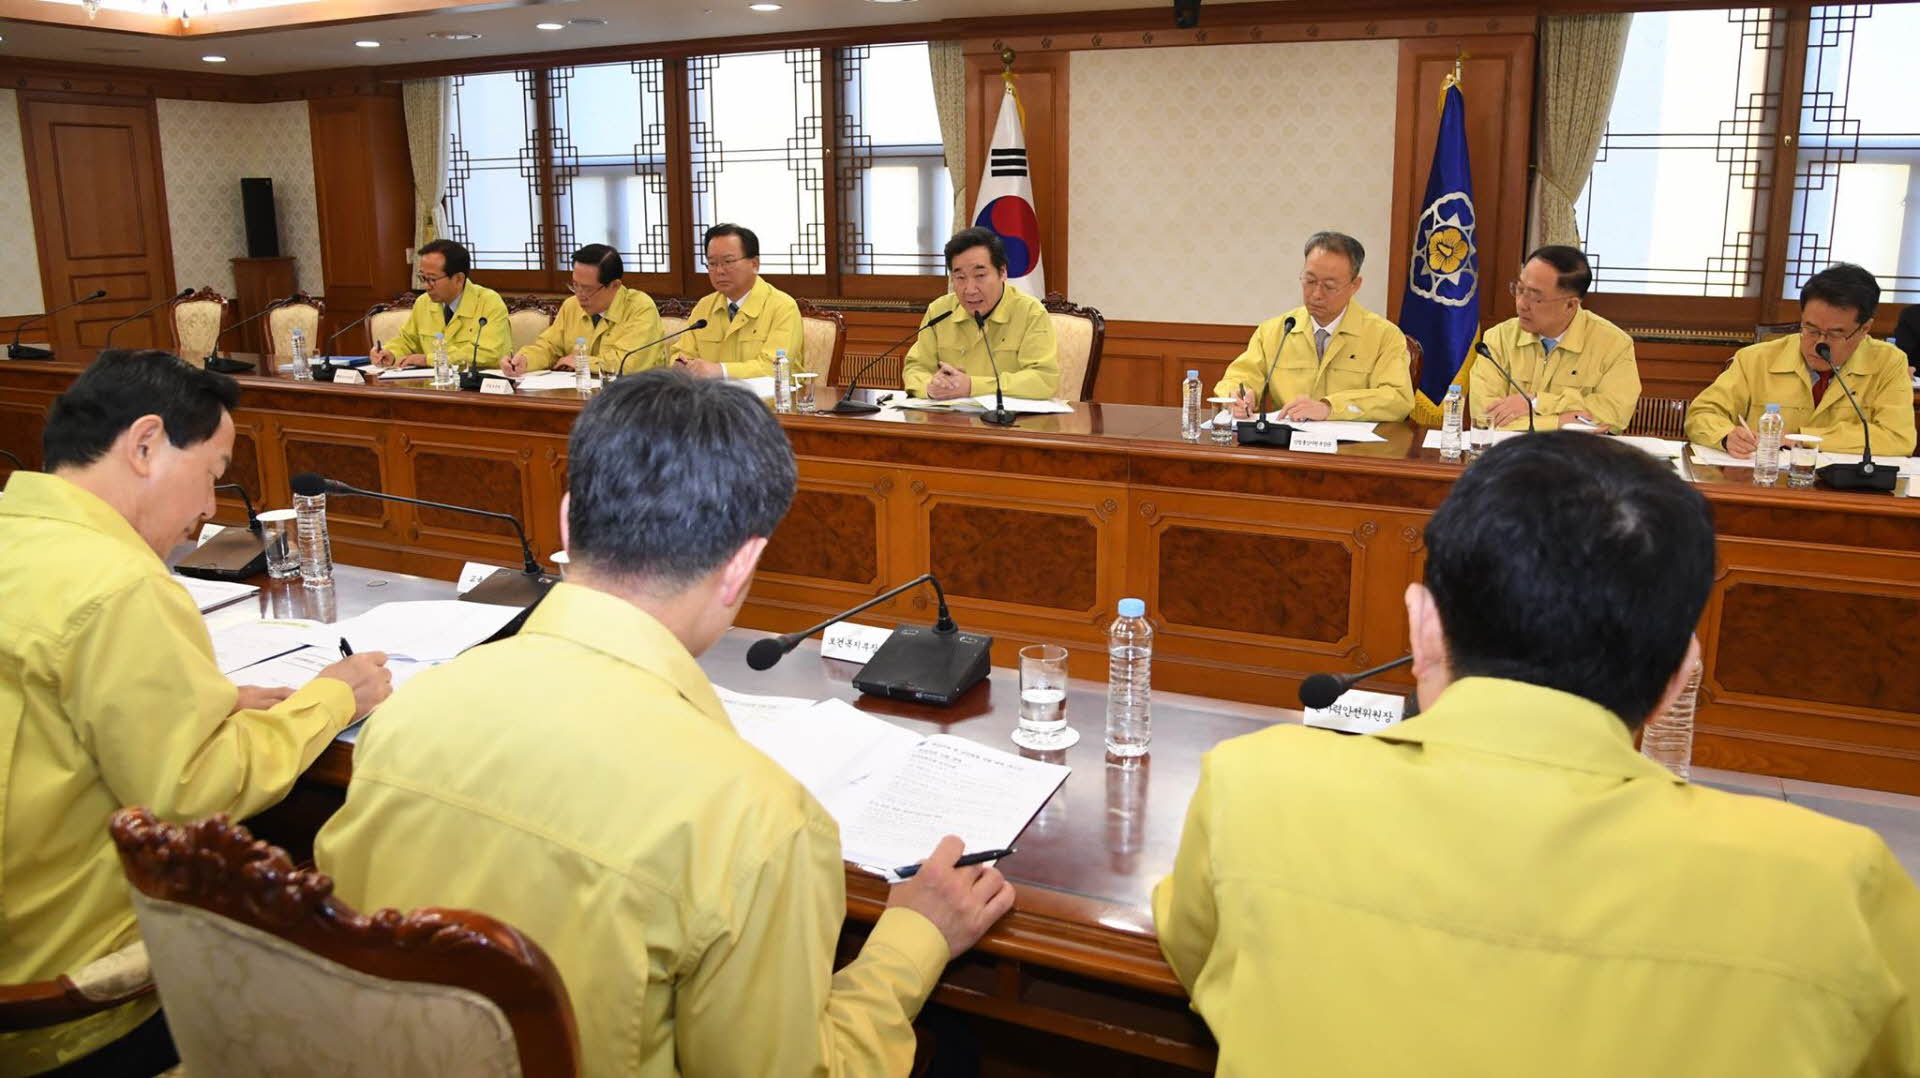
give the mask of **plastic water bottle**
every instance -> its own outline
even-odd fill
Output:
[[[1784,430],[1784,421],[1779,404],[1766,404],[1757,432],[1757,443],[1753,456],[1752,482],[1756,485],[1769,486],[1775,485],[1778,477],[1780,448]]]
[[[1462,434],[1464,411],[1464,401],[1462,389],[1457,383],[1449,387],[1442,404],[1443,421],[1440,442],[1441,456],[1447,460],[1458,460],[1462,454]]]
[[[590,396],[593,391],[592,378],[592,365],[586,337],[576,337],[572,359],[575,375],[575,385],[578,395],[582,397]]]
[[[773,364],[774,404],[775,412],[786,413],[792,412],[791,373],[791,364],[785,349],[778,349]]]
[[[1182,384],[1182,396],[1181,431],[1183,439],[1190,441],[1198,441],[1202,434],[1202,387],[1197,370],[1189,370]]]
[[[292,373],[295,380],[306,381],[312,380],[312,376],[306,342],[303,331],[299,328],[294,328],[291,332],[290,346]]]
[[[330,542],[326,514],[326,494],[309,496],[293,495],[293,502],[296,515],[296,534],[302,585],[311,588],[330,587],[333,582]]]
[[[1646,721],[1642,729],[1641,750],[1645,756],[1666,767],[1683,779],[1689,779],[1694,728],[1694,718],[1703,671],[1702,665],[1695,662],[1684,690],[1669,708]]]
[[[434,340],[432,353],[433,371],[432,385],[436,388],[452,388],[457,384],[454,370],[447,349],[444,333],[436,333]]]
[[[1146,619],[1144,600],[1127,598],[1118,601],[1118,616],[1109,629],[1109,680],[1105,743],[1108,753],[1118,757],[1137,757],[1147,753],[1151,739],[1150,680],[1153,628]]]

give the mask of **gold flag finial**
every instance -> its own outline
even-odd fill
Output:
[[[1003,73],[1009,73],[1015,61],[1016,54],[1012,48],[1003,45],[998,52],[1003,65]]]

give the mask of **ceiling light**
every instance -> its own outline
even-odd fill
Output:
[[[782,5],[776,3],[762,2],[748,4],[750,10],[763,13],[774,12],[782,9]]]
[[[568,26],[591,27],[607,26],[608,19],[597,17],[581,17],[568,20]]]
[[[442,41],[459,42],[478,40],[482,37],[481,33],[460,31],[437,31],[426,34],[429,38]]]
[[[536,29],[543,31],[558,31],[564,29],[564,24],[555,22],[542,22],[536,24]]]
[[[356,47],[363,48],[380,48],[382,43],[376,40],[358,40],[354,42]]]
[[[224,56],[218,55],[203,55],[200,60],[209,63],[224,63],[228,59]]]

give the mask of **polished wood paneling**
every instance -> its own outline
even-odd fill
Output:
[[[930,543],[930,570],[940,578],[949,595],[997,600],[1004,603],[1052,607],[1065,610],[1084,610],[1093,606],[1097,597],[1095,578],[1099,554],[1097,528],[1082,516],[949,502],[933,505],[925,525]]]
[[[249,320],[263,311],[269,304],[287,297],[294,291],[295,260],[289,256],[270,258],[237,257],[230,260],[235,283],[236,296],[229,315],[237,329],[226,335],[223,342],[228,351],[258,353],[266,351],[266,317]],[[309,343],[312,348],[318,341]]]
[[[1340,543],[1211,527],[1173,525],[1158,533],[1161,616],[1169,623],[1325,643],[1337,642],[1346,636],[1354,589],[1353,554]]]
[[[790,510],[769,541],[758,568],[763,572],[863,584],[876,582],[879,520],[878,496],[872,489],[851,491],[810,489],[812,484],[797,491]]]
[[[1906,596],[1860,594],[1856,588],[1788,587],[1743,580],[1726,588],[1722,598],[1717,683],[1726,691],[1818,705],[1839,704],[1864,709],[1920,714],[1920,636],[1897,627],[1920,625],[1920,586]],[[1804,649],[1790,644],[1782,629],[1802,625],[1816,626],[1817,646]],[[1846,658],[1865,653],[1886,654],[1887,666],[1864,669]]]
[[[155,113],[151,102],[102,99],[87,101],[60,94],[24,93],[18,97],[44,299],[50,308],[66,304],[101,286],[110,289],[107,298],[65,311],[50,318],[50,340],[68,347],[99,347],[111,326],[175,291]],[[145,318],[124,326],[113,336],[116,346],[166,346],[171,339],[166,327],[167,308],[162,307]]]
[[[424,442],[404,433],[401,437],[401,453],[410,462],[411,496],[524,518],[528,508],[524,478],[533,452],[528,448],[479,451],[467,444],[441,441]],[[518,545],[513,527],[504,521],[428,507],[412,507],[418,533],[498,536]]]
[[[309,111],[324,286],[327,308],[324,332],[328,334],[357,320],[375,302],[389,299],[407,288],[412,277],[407,255],[413,241],[413,187],[403,108],[396,89],[388,94],[311,101]],[[371,347],[363,328],[357,328],[343,336],[333,349],[335,354],[359,354]]]
[[[43,462],[41,441],[44,425],[44,406],[35,401],[0,400],[0,447],[18,457],[28,468],[39,469]],[[15,466],[10,460],[0,456],[0,474],[11,474]]]

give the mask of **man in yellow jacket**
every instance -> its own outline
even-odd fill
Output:
[[[672,344],[674,362],[692,375],[708,378],[742,379],[771,376],[777,351],[786,351],[793,372],[807,369],[802,322],[796,300],[759,277],[759,239],[751,229],[724,222],[708,229],[704,236],[708,273],[715,290],[696,304],[687,324],[705,321],[707,325],[677,338]]]
[[[1620,433],[1630,425],[1641,389],[1632,339],[1614,324],[1582,307],[1593,276],[1585,255],[1574,247],[1545,246],[1531,253],[1509,288],[1516,300],[1516,316],[1488,329],[1482,339],[1496,363],[1473,359],[1469,397],[1476,418],[1501,430],[1554,429],[1564,423],[1579,422]],[[1500,370],[1503,366],[1512,377],[1512,385]]]
[[[1213,395],[1236,397],[1232,410],[1238,418],[1250,418],[1265,389],[1269,408],[1292,420],[1400,421],[1410,414],[1414,394],[1405,334],[1389,320],[1361,307],[1354,298],[1362,283],[1363,246],[1355,238],[1336,232],[1317,232],[1306,241],[1301,279],[1303,305],[1259,325],[1245,351],[1230,364]]]
[[[1463,474],[1425,529],[1425,579],[1405,596],[1421,714],[1359,738],[1287,724],[1219,744],[1205,756],[1172,873],[1155,888],[1153,907],[1160,948],[1219,1042],[1220,1075],[1493,1075],[1613,1078],[1623,1075],[1920,1075],[1920,890],[1875,833],[1781,801],[1696,787],[1634,750],[1633,731],[1681,697],[1700,652],[1692,634],[1713,584],[1716,545],[1707,501],[1661,462],[1612,439],[1557,431],[1498,444]]]
[[[317,837],[316,861],[357,908],[436,905],[483,909],[536,939],[556,963],[573,1001],[588,1078],[680,1075],[905,1075],[914,1054],[913,1020],[948,960],[968,949],[1013,902],[1012,887],[993,869],[955,868],[959,839],[942,840],[919,875],[897,887],[858,955],[834,971],[845,907],[845,875],[836,823],[798,781],[740,737],[696,659],[728,629],[796,488],[796,463],[774,416],[761,402],[716,383],[658,369],[621,380],[587,404],[572,432],[562,534],[571,559],[568,579],[547,595],[515,637],[477,649],[409,682],[360,736],[346,802]]]
[[[238,386],[230,377],[188,366],[169,353],[108,351],[51,405],[43,434],[45,472],[14,471],[0,500],[0,964],[0,984],[17,985],[68,975],[138,940],[135,918],[106,821],[122,805],[144,805],[177,822],[222,812],[246,817],[277,802],[340,730],[387,696],[390,678],[381,655],[371,652],[330,665],[300,691],[234,685],[217,666],[208,631],[195,603],[161,560],[215,511],[213,486],[231,459]],[[172,1052],[156,999],[149,997],[63,1025],[0,1035],[0,1075],[35,1074],[79,1059],[92,1073],[153,1074]]]
[[[998,234],[976,226],[956,233],[944,246],[952,291],[929,305],[922,322],[944,319],[917,336],[904,361],[904,387],[913,395],[939,400],[994,394],[997,386],[1006,397],[1051,400],[1059,391],[1060,371],[1052,320],[1040,301],[1007,284],[1007,254]]]
[[[477,359],[480,367],[496,367],[511,350],[511,335],[506,305],[497,292],[469,281],[470,254],[462,244],[441,238],[421,246],[418,251],[418,275],[425,292],[417,298],[408,321],[392,339],[375,342],[369,358],[381,368],[432,366],[434,337],[444,334],[449,357],[457,368]]]
[[[1755,452],[1758,422],[1768,404],[1780,404],[1785,432],[1820,435],[1824,452],[1860,454],[1869,435],[1876,456],[1904,456],[1914,452],[1916,436],[1908,358],[1895,346],[1872,338],[1869,328],[1881,293],[1876,279],[1862,267],[1842,262],[1811,277],[1802,289],[1800,333],[1740,349],[1727,367],[1689,406],[1685,427],[1690,442],[1721,447],[1743,460]],[[1849,389],[1869,422],[1866,429],[1846,396]]]
[[[576,341],[585,340],[594,370],[598,372],[634,373],[664,364],[666,345],[659,340],[664,333],[655,303],[646,293],[623,285],[624,263],[616,250],[605,244],[588,244],[575,252],[569,298],[563,303],[556,319],[532,342],[501,362],[501,372],[515,377],[528,372],[555,368],[572,371]]]

